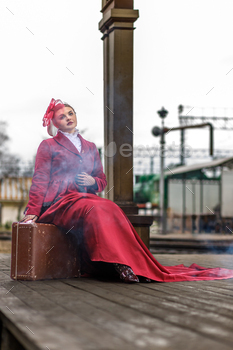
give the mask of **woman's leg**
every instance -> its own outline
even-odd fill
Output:
[[[133,271],[134,276],[149,278],[162,280],[164,272],[167,273],[167,269],[158,263],[141,240],[129,220],[121,209],[113,202],[109,200],[101,198],[95,195],[87,194],[80,198],[75,192],[65,196],[59,201],[50,207],[40,218],[41,222],[49,222],[61,227],[68,231],[78,232],[81,220],[83,223],[83,243],[89,257],[92,262],[98,262],[113,263],[123,265],[127,268],[130,267]]]
[[[81,224],[83,228],[82,244],[84,245],[83,249],[87,254],[91,261],[109,261],[114,263],[114,268],[124,282],[132,283],[133,282],[139,282],[138,278],[134,273],[131,267],[127,265],[120,264],[117,256],[118,252],[114,245],[120,245],[116,242],[118,234],[122,229],[121,224],[121,220],[125,221],[125,217],[123,217],[121,209],[114,202],[95,196],[83,198],[75,202],[73,200],[64,207],[61,214],[61,210],[55,210],[53,223],[64,228],[64,221],[65,223],[65,229],[69,231],[72,227],[72,232],[78,232]],[[94,263],[93,265],[95,271]]]

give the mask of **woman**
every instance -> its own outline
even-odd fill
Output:
[[[35,170],[29,195],[29,200],[24,217],[20,222],[28,222],[29,220],[46,223],[52,223],[68,231],[72,232],[78,236],[82,225],[83,234],[82,248],[84,253],[85,261],[89,260],[92,266],[109,266],[114,268],[124,282],[148,282],[152,281],[169,282],[174,281],[197,280],[224,279],[233,277],[233,270],[221,269],[207,269],[194,264],[189,267],[180,266],[166,267],[160,265],[143,243],[123,211],[112,201],[98,197],[95,193],[103,191],[107,183],[98,152],[94,143],[89,142],[82,137],[76,128],[77,124],[76,114],[73,108],[59,100],[52,99],[43,119],[43,125],[48,127],[48,131],[51,135],[52,124],[58,129],[57,135],[50,139],[45,140],[40,144],[36,158]]]

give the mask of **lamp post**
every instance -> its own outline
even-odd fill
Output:
[[[165,153],[164,155],[165,147],[165,139],[164,120],[169,112],[163,108],[162,106],[162,109],[157,112],[159,115],[161,119],[161,128],[160,147],[160,185],[159,183],[160,191],[160,207],[161,227],[161,233],[164,234],[166,233],[165,212],[164,207],[164,167]]]
[[[214,129],[212,123],[207,123],[192,125],[173,127],[170,130],[164,127],[164,119],[168,113],[162,106],[162,109],[157,112],[162,120],[162,125],[161,129],[157,126],[153,127],[152,134],[156,137],[161,136],[160,141],[160,206],[161,228],[161,232],[166,234],[166,225],[164,205],[164,167],[165,153],[165,134],[169,131],[173,131],[198,128],[202,128],[208,126],[210,131],[210,155],[213,156],[213,150],[214,146],[213,139],[213,133]],[[183,232],[185,229],[185,196],[183,196]],[[182,148],[184,151],[184,147],[182,144]],[[185,190],[184,188],[183,193],[184,195]]]

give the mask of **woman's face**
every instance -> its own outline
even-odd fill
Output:
[[[77,127],[77,120],[76,115],[71,107],[63,107],[55,112],[53,117],[52,119],[54,126],[64,132],[73,133],[75,130],[76,125]]]

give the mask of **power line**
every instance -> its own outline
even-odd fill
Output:
[[[215,130],[233,130],[233,108],[221,107],[198,107],[184,106],[180,105],[178,108],[179,116],[179,122],[181,126],[186,126],[200,124],[198,123],[211,122],[213,125]]]

